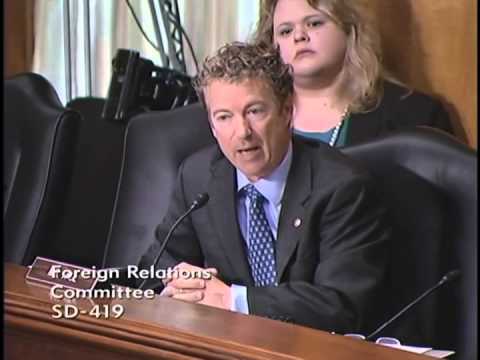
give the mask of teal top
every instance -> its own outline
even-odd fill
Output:
[[[334,128],[333,128],[325,132],[310,132],[302,131],[294,128],[294,133],[304,137],[310,139],[323,142],[329,144]],[[341,147],[345,145],[349,122],[350,122],[350,116],[347,116],[342,123],[334,147]]]

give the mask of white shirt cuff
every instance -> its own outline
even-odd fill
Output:
[[[238,312],[245,314],[249,314],[248,304],[247,297],[247,288],[244,286],[232,284],[231,289],[232,301],[230,310]]]

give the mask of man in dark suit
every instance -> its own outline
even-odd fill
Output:
[[[159,262],[159,268],[174,267],[185,270],[207,269],[213,276],[210,280],[173,277],[165,280],[162,295],[179,299],[292,322],[325,330],[343,333],[361,330],[379,296],[387,259],[388,228],[384,222],[384,212],[375,195],[373,182],[368,174],[334,149],[321,145],[315,148],[292,140],[291,129],[293,81],[288,66],[282,63],[276,51],[259,46],[235,43],[222,47],[216,55],[206,60],[195,82],[197,92],[206,106],[212,131],[219,145],[207,148],[187,158],[179,169],[178,179],[167,214],[157,230],[157,239],[140,261],[143,268],[152,264],[166,233],[178,217],[185,212],[199,193],[209,193],[209,203],[184,220],[176,230]]]

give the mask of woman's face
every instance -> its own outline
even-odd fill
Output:
[[[295,80],[306,78],[335,76],[341,72],[347,47],[347,36],[342,29],[327,16],[321,9],[317,10],[311,7],[306,0],[279,0],[274,12],[273,26],[274,42],[279,45],[282,59],[293,66]]]

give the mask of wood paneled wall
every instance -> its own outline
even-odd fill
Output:
[[[382,45],[386,66],[402,81],[415,88],[439,97],[451,115],[457,134],[465,139],[471,146],[477,149],[477,0],[368,0],[382,37]]]
[[[31,71],[33,56],[33,14],[34,0],[3,0],[4,12],[4,78],[9,77],[22,72]]]

